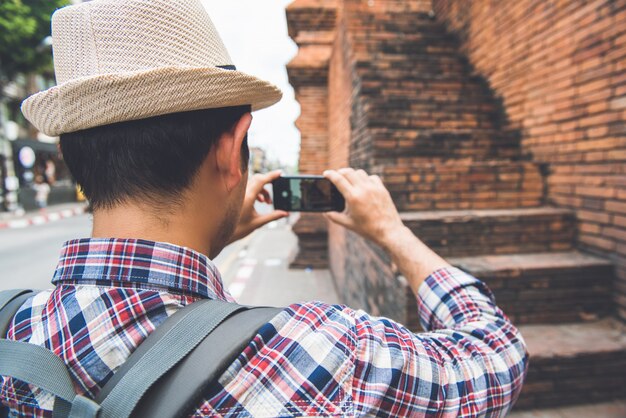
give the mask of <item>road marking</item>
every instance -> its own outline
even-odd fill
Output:
[[[46,217],[42,216],[37,216],[33,218],[32,217],[31,223],[34,225],[40,225],[46,223],[47,221]]]
[[[254,271],[257,264],[257,260],[248,258],[242,261],[240,266],[235,275],[235,276],[228,289],[229,293],[236,299],[240,297],[245,289],[249,279],[252,275]]]
[[[25,219],[19,219],[21,220],[17,220],[9,221],[7,224],[9,228],[24,228],[30,225],[29,220]]]
[[[237,246],[224,260],[219,262],[218,266],[219,270],[223,277],[227,276],[228,273],[232,267],[233,263],[239,258],[243,258],[247,253],[246,249],[249,242],[256,233],[258,231],[254,231],[253,233],[242,239],[232,244],[233,246]],[[239,251],[238,248],[243,248]]]
[[[72,209],[66,209],[56,212],[39,214],[29,217],[15,219],[3,222],[0,222],[0,229],[11,228],[24,228],[35,225],[42,225],[46,223],[60,220],[83,214],[85,210],[84,206],[80,206]],[[14,216],[24,216],[18,213]]]
[[[272,267],[280,266],[282,264],[282,260],[278,258],[271,258],[273,259],[268,259],[264,262],[265,266]]]

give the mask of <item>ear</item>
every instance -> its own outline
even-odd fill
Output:
[[[251,113],[245,113],[229,132],[224,133],[218,141],[216,149],[216,157],[217,169],[221,177],[228,192],[232,191],[239,183],[243,178],[241,154],[241,147],[251,125],[252,117]]]

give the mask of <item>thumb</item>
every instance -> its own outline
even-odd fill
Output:
[[[354,224],[353,223],[351,218],[345,214],[344,213],[334,212],[327,212],[323,214],[326,218],[335,223],[345,227],[349,229],[352,229]]]

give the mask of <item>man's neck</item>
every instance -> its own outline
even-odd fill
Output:
[[[197,221],[204,219],[210,219],[209,215],[200,216],[192,211],[180,211],[175,214],[169,213],[157,214],[154,208],[148,209],[140,205],[122,204],[110,209],[98,209],[94,211],[92,238],[125,238],[142,239],[159,242],[164,242],[189,248],[208,256],[211,254],[211,240],[212,234],[208,227]]]

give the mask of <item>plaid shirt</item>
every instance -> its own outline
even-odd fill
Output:
[[[430,332],[416,334],[390,319],[373,317],[362,311],[317,302],[294,304],[286,308],[263,327],[198,406],[194,416],[247,417],[340,416],[428,416],[449,417],[504,416],[519,394],[527,367],[525,344],[517,330],[497,307],[490,292],[482,282],[457,269],[450,268],[437,271],[419,289],[418,308],[423,327]],[[192,250],[168,244],[126,239],[81,239],[65,243],[53,280],[55,290],[41,292],[27,301],[16,315],[7,338],[48,347],[68,364],[77,392],[93,397],[141,342],[161,323],[182,306],[202,298],[234,300],[225,290],[218,271],[208,258]],[[2,378],[0,397],[11,409],[12,416],[51,416],[54,399],[50,394],[13,379]]]

